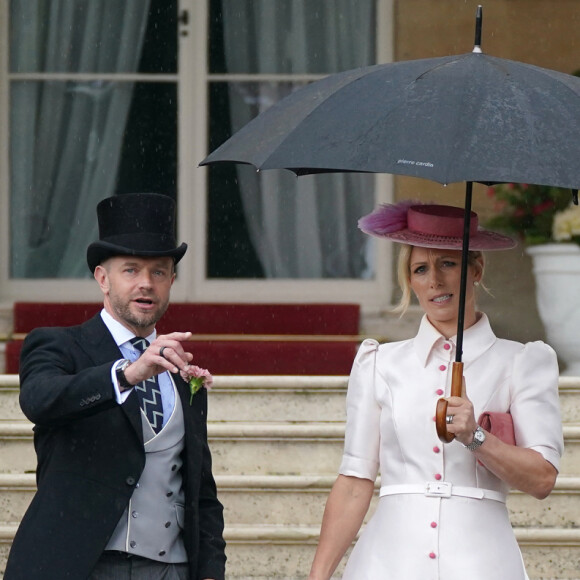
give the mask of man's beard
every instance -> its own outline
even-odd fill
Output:
[[[130,310],[131,299],[124,301],[117,296],[112,289],[109,294],[109,300],[112,308],[118,318],[135,328],[147,328],[156,324],[166,311],[170,300],[168,299],[163,303],[157,303],[157,309],[149,313],[137,314]]]

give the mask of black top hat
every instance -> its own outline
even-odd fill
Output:
[[[187,244],[183,243],[177,248],[175,236],[176,205],[174,200],[168,196],[152,193],[136,193],[134,194],[122,194],[104,199],[97,205],[97,213],[99,228],[99,240],[89,245],[87,249],[87,262],[92,273],[102,261],[114,256],[127,255],[149,257],[173,257],[176,264],[182,258],[187,248]]]

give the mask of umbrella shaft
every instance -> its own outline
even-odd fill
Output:
[[[468,181],[466,184],[465,205],[465,212],[463,236],[461,268],[460,289],[458,315],[456,354],[455,362],[462,362],[462,356],[463,334],[464,327],[466,294],[469,251],[470,227],[473,183]]]

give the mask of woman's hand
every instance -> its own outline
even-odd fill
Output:
[[[343,475],[339,475],[332,489],[327,501],[323,518],[320,538],[308,580],[329,580],[347,550],[350,546],[361,526],[368,509],[374,490],[374,481]]]
[[[478,426],[475,418],[473,405],[470,399],[467,397],[465,385],[465,378],[463,378],[462,389],[462,393],[461,397],[448,397],[447,416],[453,416],[452,422],[447,424],[447,431],[455,435],[456,439],[465,445],[470,445],[473,441],[474,432]]]
[[[482,464],[511,487],[531,495],[537,499],[543,499],[549,495],[555,484],[558,472],[554,466],[535,450],[507,444],[486,431],[486,438],[483,444],[473,453]],[[477,427],[473,406],[466,393],[464,378],[463,383],[463,392],[461,397],[449,397],[447,415],[453,416],[453,421],[447,425],[448,432],[455,434],[457,440],[466,445],[472,444],[474,431]]]

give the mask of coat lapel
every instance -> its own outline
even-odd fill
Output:
[[[120,350],[102,319],[99,313],[81,325],[80,342],[80,346],[94,362],[96,366],[122,358],[122,354]]]
[[[124,357],[113,338],[99,313],[81,325],[80,342],[80,346],[94,362],[96,366],[109,363]],[[125,402],[121,407],[131,424],[138,437],[141,444],[143,444],[143,437],[141,411],[138,397],[133,389]]]

